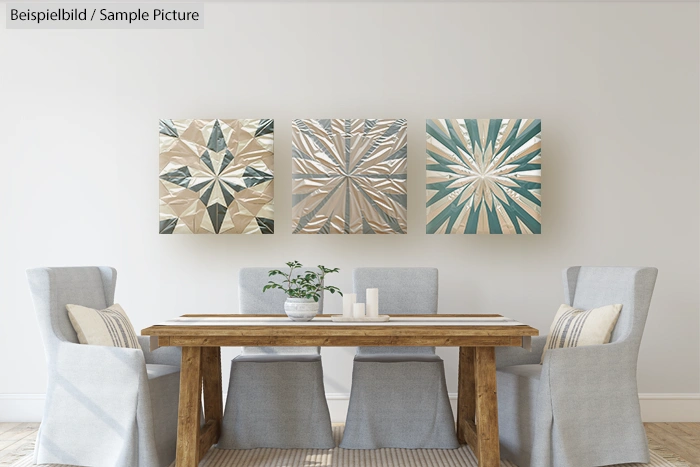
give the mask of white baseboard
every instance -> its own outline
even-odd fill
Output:
[[[700,393],[644,393],[639,395],[643,422],[700,422]],[[0,422],[39,422],[42,418],[45,394],[0,394]],[[349,398],[349,393],[327,393],[327,398],[332,422],[345,422]],[[456,393],[451,393],[449,397],[455,410]]]
[[[700,422],[700,393],[639,393],[642,418],[644,422]]]
[[[45,394],[0,394],[0,422],[40,422],[42,418],[45,399]]]
[[[345,423],[349,400],[349,393],[326,393],[327,401],[332,423]]]

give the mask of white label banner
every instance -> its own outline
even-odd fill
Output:
[[[6,13],[6,29],[202,29],[204,25],[204,2],[197,3],[8,3]]]

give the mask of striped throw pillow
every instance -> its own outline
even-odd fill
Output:
[[[77,334],[80,343],[84,344],[128,348],[140,349],[136,333],[128,317],[120,305],[115,304],[103,310],[98,310],[78,305],[68,304],[66,308],[71,322]]]
[[[541,363],[543,362],[547,350],[559,348],[605,344],[610,342],[611,335],[617,321],[622,308],[622,304],[614,304],[588,310],[583,310],[562,304],[559,309],[550,328],[543,353]]]

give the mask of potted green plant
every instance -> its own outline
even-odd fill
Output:
[[[263,288],[263,292],[273,289],[281,289],[287,296],[284,306],[285,311],[289,318],[296,321],[308,321],[314,318],[319,309],[319,301],[323,292],[327,290],[333,293],[339,293],[342,297],[342,292],[337,287],[324,285],[324,281],[327,274],[340,272],[338,268],[327,268],[321,265],[317,266],[321,273],[310,271],[298,272],[294,271],[304,266],[297,261],[286,262],[290,272],[284,272],[280,270],[270,270],[268,276],[283,276],[282,284],[270,280]]]

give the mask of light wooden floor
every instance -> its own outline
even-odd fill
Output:
[[[650,443],[661,446],[680,457],[692,465],[700,467],[700,423],[647,423],[645,425]],[[0,467],[9,466],[19,459],[32,452],[33,445],[39,424],[35,423],[0,423]]]

